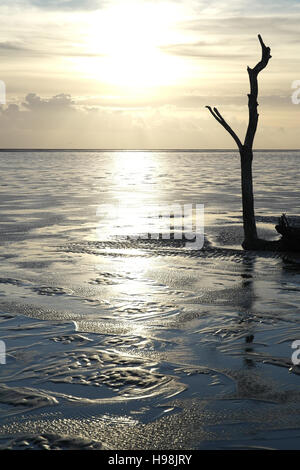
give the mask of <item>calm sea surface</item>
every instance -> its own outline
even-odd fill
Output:
[[[179,152],[18,152],[0,153],[0,338],[1,357],[0,372],[0,448],[31,449],[64,448],[143,449],[300,448],[300,368],[292,364],[292,342],[300,339],[300,259],[296,255],[246,252],[241,249],[242,235],[239,158],[236,152]],[[255,152],[254,171],[256,212],[260,236],[272,239],[277,237],[274,227],[280,214],[300,215],[299,152]],[[180,239],[182,220],[192,220],[192,214],[173,218],[175,240],[160,239],[150,207],[182,207],[204,203],[205,241],[202,249],[184,246]],[[150,231],[151,239],[144,238]]]

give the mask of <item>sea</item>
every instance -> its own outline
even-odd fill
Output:
[[[239,154],[232,150],[66,151],[21,150],[0,152],[0,449],[100,449],[104,450],[187,449],[300,449],[300,254],[244,251],[241,246],[243,239]],[[283,212],[293,220],[300,216],[299,184],[300,151],[255,151],[253,169],[256,216],[259,237],[278,239],[275,226]]]

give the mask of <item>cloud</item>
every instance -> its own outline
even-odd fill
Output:
[[[0,42],[0,50],[10,51],[14,51],[23,50],[24,48],[23,46],[15,42],[3,41],[5,42]]]
[[[211,44],[202,41],[198,41],[193,43],[173,44],[159,47],[163,52],[169,54],[179,56],[195,58],[200,58],[213,59],[218,58],[234,60],[238,58],[246,59],[248,57],[247,54],[224,52],[224,49],[221,48],[221,43],[217,44]]]
[[[287,13],[293,14],[299,11],[299,0],[279,0],[275,2],[272,0],[252,0],[250,3],[249,0],[232,0],[229,2],[226,0],[189,0],[189,5],[193,8],[194,12],[209,17],[220,17],[224,18],[232,16],[242,16],[246,17],[253,16],[258,16],[266,14],[270,16],[282,13],[286,14]]]
[[[29,93],[21,104],[13,103],[0,109],[0,130],[1,146],[5,148],[35,148],[146,148],[171,147],[175,144],[184,147],[186,144],[184,136],[193,134],[193,139],[198,139],[202,131],[202,125],[200,115],[186,110],[178,111],[177,107],[173,105],[150,106],[138,109],[104,107],[101,102],[98,106],[81,106],[69,94],[61,94],[48,98],[43,98],[34,93]],[[205,110],[201,112],[207,120]]]
[[[254,15],[233,15],[220,18],[216,16],[206,17],[200,16],[186,21],[182,21],[178,26],[178,28],[187,32],[196,32],[200,35],[205,37],[207,42],[210,37],[220,42],[222,37],[226,37],[226,42],[223,41],[223,48],[236,44],[247,45],[253,39],[253,35],[260,32],[262,35],[267,34],[273,37],[283,36],[286,38],[290,37],[294,39],[298,30],[300,18],[300,11],[298,10],[289,16],[286,12],[276,16],[272,12],[268,14]]]
[[[74,57],[93,58],[97,58],[104,57],[104,54],[96,53],[92,53],[84,50],[79,46],[74,47],[70,46],[66,43],[62,45],[63,44],[53,44],[52,49],[46,46],[42,47],[37,44],[28,44],[25,40],[22,44],[19,40],[19,42],[10,42],[8,41],[4,42],[0,42],[0,55],[10,58],[13,53],[15,58],[17,56],[22,58],[35,57]]]
[[[72,10],[70,11],[79,10],[83,10],[87,11],[99,9],[106,5],[107,2],[103,0],[27,0],[27,4],[44,9],[57,10]]]
[[[166,54],[177,56],[191,60],[198,61],[208,66],[211,61],[217,61],[224,70],[224,64],[228,63],[242,66],[251,65],[260,58],[260,46],[257,39],[257,33],[261,34],[266,44],[271,46],[273,59],[270,67],[280,67],[286,71],[295,69],[295,63],[299,63],[300,56],[297,50],[299,42],[298,33],[300,18],[300,10],[290,16],[286,14],[276,14],[250,16],[228,16],[224,18],[200,16],[180,22],[177,27],[187,39],[187,41],[162,44],[159,49]]]
[[[93,106],[80,106],[67,94],[59,94],[49,98],[43,98],[34,93],[29,93],[21,104],[13,103],[1,108],[0,115],[0,131],[2,147],[79,147],[114,147],[118,141],[129,144],[129,137],[132,138],[135,133],[140,130],[141,124],[137,126],[133,112]]]
[[[85,105],[68,94],[61,93],[48,98],[44,98],[35,93],[29,93],[23,101],[0,107],[0,136],[2,148],[176,148],[212,148],[217,141],[220,148],[234,148],[230,137],[215,122],[204,107],[205,104],[216,104],[222,113],[241,137],[245,131],[247,116],[247,101],[245,96],[227,96],[222,99],[218,96],[205,97],[200,95],[182,96],[173,101],[158,103],[154,106],[146,103],[140,107],[131,108],[106,106],[101,101],[93,105]],[[283,144],[278,129],[283,128],[290,147],[297,147],[297,138],[298,134],[296,125],[291,126],[290,122],[296,122],[297,106],[293,106],[286,97],[271,96],[261,97],[260,101],[263,109],[257,143],[261,147],[275,147]],[[282,111],[280,119],[276,122],[274,110],[279,106]]]
[[[63,110],[63,111],[72,109],[73,105],[75,104],[70,95],[62,93],[63,94],[56,95],[49,99],[43,99],[34,93],[30,93],[26,96],[25,100],[22,104],[25,109],[32,111],[38,110],[42,110],[48,112],[54,110],[56,111]]]

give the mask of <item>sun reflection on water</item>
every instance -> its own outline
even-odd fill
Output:
[[[147,276],[147,272],[154,262],[153,258],[147,255],[138,242],[139,237],[145,238],[151,225],[151,210],[159,201],[160,194],[156,176],[157,176],[160,164],[154,153],[138,151],[134,152],[115,152],[112,156],[112,172],[113,184],[112,201],[108,204],[104,205],[101,213],[101,204],[98,209],[99,225],[97,232],[99,241],[112,240],[111,244],[104,249],[106,253],[116,254],[116,274],[119,282],[110,286],[111,296],[116,299],[122,298],[128,305],[133,296],[136,304],[142,305],[150,300],[152,289],[151,281]],[[98,262],[97,271],[101,273],[104,266]],[[124,246],[124,241],[129,241],[130,247]]]
[[[113,157],[114,179],[114,183],[122,189],[129,187],[132,192],[132,186],[135,186],[135,190],[140,193],[143,190],[153,185],[154,181],[151,177],[153,177],[153,171],[159,164],[158,160],[152,152],[145,152],[140,151],[136,152],[116,152]]]
[[[113,189],[111,201],[103,205],[99,205],[98,213],[100,226],[98,230],[98,239],[115,239],[118,237],[132,237],[146,233],[149,223],[149,214],[151,207],[158,204],[159,200],[159,188],[156,180],[156,176],[159,169],[159,164],[153,153],[147,152],[115,152],[112,157],[112,177]]]

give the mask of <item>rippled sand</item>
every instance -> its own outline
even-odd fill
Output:
[[[206,449],[229,448],[300,448],[300,368],[291,364],[292,342],[300,338],[299,307],[300,255],[244,252],[239,246],[242,241],[238,157],[232,153],[146,153],[20,153],[0,154],[3,172],[0,188],[1,219],[0,224],[0,337],[7,346],[6,364],[0,364],[0,448],[29,449]],[[202,250],[186,249],[181,241],[137,239],[141,219],[125,216],[108,224],[96,216],[99,205],[118,201],[142,208],[152,204],[205,204],[205,242]],[[299,214],[299,183],[295,170],[300,158],[298,153],[256,153],[255,158],[256,205],[260,234],[275,238],[274,226],[280,213]]]

